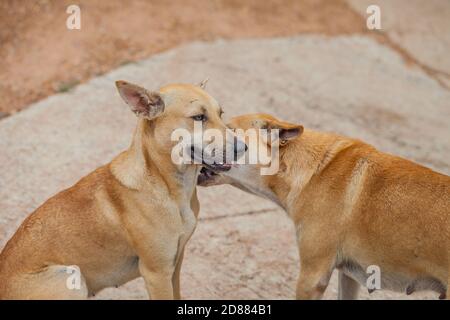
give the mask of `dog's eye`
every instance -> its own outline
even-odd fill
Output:
[[[207,119],[207,117],[203,114],[199,115],[196,115],[191,118],[195,121],[200,121],[205,122]]]

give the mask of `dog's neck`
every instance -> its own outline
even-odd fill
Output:
[[[338,153],[354,144],[353,140],[347,138],[320,132],[310,130],[306,130],[301,136],[294,140],[289,142],[280,152],[280,170],[276,175],[268,177],[269,181],[266,185],[270,185],[273,192],[277,197],[281,206],[288,212],[291,217],[295,216],[299,216],[298,207],[302,200],[302,192],[308,185],[312,183],[312,178],[320,174],[329,164]]]
[[[189,202],[195,190],[198,175],[200,167],[192,165],[178,165],[174,164],[171,158],[171,149],[160,151],[153,136],[151,124],[147,120],[139,119],[130,148],[114,159],[111,164],[111,170],[115,177],[126,187],[135,190],[145,192],[148,186],[157,181],[161,182],[166,186],[170,197],[181,203]]]

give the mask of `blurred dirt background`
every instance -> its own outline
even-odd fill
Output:
[[[113,80],[124,79],[153,88],[175,81],[197,82],[209,76],[208,91],[223,103],[227,117],[246,112],[267,112],[314,129],[337,132],[364,140],[383,150],[409,158],[446,174],[450,174],[450,89],[450,2],[446,0],[196,0],[137,0],[25,1],[3,0],[0,4],[0,170],[0,248],[6,242],[27,214],[56,192],[76,182],[80,177],[109,160],[128,145],[135,120],[122,104],[114,89]],[[228,187],[214,187],[200,190],[202,210],[197,231],[189,244],[183,271],[183,297],[226,299],[262,298],[293,299],[298,266],[293,227],[283,212],[273,204]],[[147,298],[141,279],[120,288],[104,290],[97,298]],[[65,22],[67,5],[75,3],[81,7],[82,30],[67,30]],[[382,31],[371,31],[366,28],[366,7],[376,3],[381,7]],[[380,290],[371,295],[361,292],[361,299],[408,298],[402,295]],[[337,286],[335,275],[324,298],[335,299]],[[418,293],[409,298],[437,298],[433,293]]]
[[[155,0],[149,1],[139,0],[123,1],[89,0],[75,1],[80,7],[82,16],[82,31],[68,30],[65,24],[67,6],[75,2],[71,0],[52,0],[28,1],[4,0],[0,3],[0,59],[2,66],[0,73],[0,112],[14,112],[23,108],[30,103],[56,92],[64,91],[77,84],[116,67],[193,40],[209,41],[219,38],[267,37],[284,36],[307,32],[333,35],[365,31],[359,15],[350,10],[343,1],[311,0],[304,1],[290,0],[245,1],[237,0]]]

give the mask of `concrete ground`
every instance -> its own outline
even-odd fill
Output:
[[[136,121],[115,91],[114,80],[121,79],[141,84],[152,90],[168,82],[197,82],[210,77],[207,90],[225,107],[225,118],[247,112],[267,112],[289,121],[300,123],[309,128],[340,133],[364,140],[387,152],[398,154],[450,175],[450,129],[448,122],[450,115],[450,92],[440,79],[445,78],[450,57],[431,49],[426,55],[392,36],[391,43],[382,44],[374,38],[363,36],[338,36],[304,35],[286,38],[222,41],[207,43],[195,42],[120,68],[77,87],[73,91],[49,97],[12,116],[0,120],[0,248],[9,239],[24,218],[51,195],[68,186],[127,147]],[[188,246],[182,276],[182,295],[188,299],[293,299],[298,271],[298,258],[292,225],[284,212],[271,203],[226,186],[200,189],[201,211],[197,229]],[[103,299],[141,299],[147,297],[142,280],[138,279],[120,288],[103,290],[97,297]],[[361,299],[407,298],[403,295],[381,290],[373,293],[361,292]],[[335,274],[325,295],[327,299],[336,299],[337,284]],[[417,293],[408,298],[437,298],[434,293]],[[395,34],[395,23],[387,29],[388,34]],[[436,66],[437,58],[445,60]]]

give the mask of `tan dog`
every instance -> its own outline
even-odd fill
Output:
[[[143,88],[119,80],[116,84],[121,96],[139,118],[130,148],[116,157],[111,163],[99,168],[82,179],[72,187],[59,193],[47,201],[26,219],[6,245],[0,256],[0,299],[82,299],[94,294],[105,287],[118,286],[140,276],[144,278],[149,296],[154,299],[165,299],[180,298],[180,288],[179,279],[184,247],[195,229],[199,207],[196,191],[197,176],[202,166],[193,164],[174,164],[171,158],[172,147],[176,144],[171,139],[172,130],[183,128],[192,133],[195,122],[202,122],[205,129],[212,128],[225,132],[226,128],[221,119],[221,108],[215,100],[199,87],[191,85],[177,84],[164,87],[158,92],[150,92]],[[241,142],[236,149],[228,144],[222,149],[231,148],[234,153],[245,145]],[[194,146],[201,152],[204,146]],[[78,284],[75,277],[80,269]]]
[[[449,297],[450,257],[450,178],[407,160],[381,152],[363,142],[337,135],[305,130],[300,126],[280,121],[269,115],[257,114],[237,117],[232,120],[229,127],[246,129],[253,128],[280,129],[279,171],[274,175],[260,175],[260,165],[234,165],[231,170],[217,175],[203,168],[198,184],[205,185],[228,183],[246,191],[273,200],[286,210],[296,226],[301,265],[297,288],[297,299],[321,298],[327,286],[333,270],[339,268],[339,299],[356,299],[360,283],[365,286],[370,273],[366,273],[368,266],[377,265],[381,273],[381,288],[410,293],[420,290],[434,290],[440,294],[440,298]],[[265,149],[270,147],[259,138],[259,147]]]

